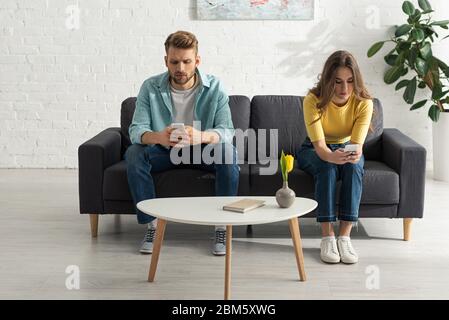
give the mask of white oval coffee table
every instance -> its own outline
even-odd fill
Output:
[[[226,225],[226,253],[225,276],[225,300],[230,299],[230,285],[232,226],[239,225],[252,225],[270,223],[289,220],[289,226],[295,251],[297,265],[301,282],[306,280],[298,218],[314,210],[317,206],[317,202],[310,199],[297,197],[293,205],[289,208],[280,208],[274,197],[265,197],[247,196],[245,197],[193,197],[171,198],[159,198],[141,201],[137,204],[137,208],[145,213],[158,218],[157,226],[148,278],[148,282],[154,282],[160,251],[162,244],[167,221],[190,224],[207,225]],[[265,206],[244,213],[240,213],[222,210],[223,206],[244,198],[248,199],[265,200]]]

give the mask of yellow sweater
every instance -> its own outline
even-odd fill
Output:
[[[340,107],[331,102],[328,105],[321,119],[312,124],[314,120],[319,118],[319,111],[316,106],[319,100],[314,94],[310,93],[304,98],[303,107],[304,119],[308,135],[311,141],[315,142],[319,140],[325,139],[326,144],[338,144],[347,142],[351,140],[355,143],[363,144],[369,129],[373,111],[373,103],[370,99],[358,101],[353,94],[345,105]]]

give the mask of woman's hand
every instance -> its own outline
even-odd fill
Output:
[[[340,148],[328,154],[327,159],[328,162],[340,165],[349,162],[349,159],[351,152],[344,152],[344,149]]]
[[[362,148],[359,144],[359,147],[357,151],[356,152],[344,152],[348,154],[349,153],[349,155],[347,155],[346,162],[349,163],[355,164],[358,163],[362,155]],[[343,150],[342,148],[341,150]]]
[[[354,164],[358,163],[362,155],[363,150],[363,146],[359,144],[358,145],[357,151],[351,152],[344,152],[344,149],[338,149],[342,151],[346,154],[345,157],[345,163],[350,163]]]
[[[328,162],[340,165],[342,164],[349,163],[356,164],[360,159],[362,155],[362,145],[359,144],[358,150],[355,152],[345,152],[343,148],[340,148],[334,151],[328,148],[326,144],[324,139],[313,142],[314,148],[321,159]],[[350,142],[353,144],[355,143]]]

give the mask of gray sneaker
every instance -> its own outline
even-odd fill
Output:
[[[213,254],[218,256],[222,256],[226,254],[226,229],[219,227],[215,229],[215,240],[213,246],[212,252]]]
[[[140,249],[140,253],[147,254],[151,254],[153,250],[153,241],[156,230],[156,228],[152,227],[147,229],[145,236]]]

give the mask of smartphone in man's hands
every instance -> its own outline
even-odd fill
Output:
[[[170,137],[170,141],[173,142],[179,142],[181,139],[182,141],[182,135],[185,135],[186,133],[184,123],[173,123],[169,126],[173,129],[171,132]]]

